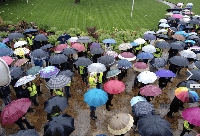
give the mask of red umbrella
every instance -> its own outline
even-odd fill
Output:
[[[186,109],[182,112],[182,114],[183,118],[189,122],[190,123],[196,126],[200,126],[200,107],[191,107]]]
[[[5,125],[12,124],[16,121],[26,113],[31,104],[31,101],[27,98],[20,98],[22,99],[15,100],[13,101],[4,108],[1,114],[1,119],[2,125]]]
[[[136,71],[141,72],[145,71],[149,71],[149,67],[148,64],[147,64],[143,62],[137,62],[133,64],[133,69]]]
[[[17,60],[17,62],[15,62],[14,66],[21,66],[26,63],[29,59],[21,59]]]
[[[64,50],[64,49],[68,47],[68,45],[66,44],[61,44],[57,45],[54,49],[54,51],[59,53]]]
[[[161,94],[162,92],[162,91],[158,86],[152,85],[147,85],[141,88],[140,89],[140,94],[141,94],[145,96],[157,96]]]
[[[122,82],[118,80],[111,80],[107,82],[104,84],[104,89],[107,93],[112,94],[118,94],[124,91],[125,89],[125,84]]]
[[[77,50],[79,51],[77,52],[85,51],[87,49],[84,47],[85,46],[79,43],[74,43],[73,45],[72,43],[72,48],[73,48]]]
[[[2,59],[7,63],[5,64],[9,65],[15,60],[11,59],[13,58],[8,56],[4,56],[0,58]]]

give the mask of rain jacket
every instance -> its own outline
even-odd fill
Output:
[[[95,78],[90,76],[89,79],[89,84],[91,88],[96,88],[96,83]]]
[[[69,83],[65,86],[71,86],[71,81],[69,81]]]
[[[36,86],[33,82],[31,87],[27,87],[27,89],[28,89],[30,93],[30,97],[32,97],[36,95],[37,93]]]
[[[103,74],[104,73],[100,72],[100,76],[98,78],[98,83],[102,83]]]
[[[27,40],[30,46],[34,45],[33,44],[33,42],[34,36],[30,37],[32,38],[28,37],[27,36]]]
[[[63,91],[61,90],[63,89],[59,89],[57,90],[55,89],[53,90],[56,95],[59,96],[63,97],[64,95]]]
[[[184,121],[184,124],[183,124],[186,130],[187,129],[189,131],[190,131],[194,128],[193,125],[189,124],[189,122],[188,121]]]
[[[0,98],[4,98],[8,96],[11,92],[10,87],[8,86],[4,86],[0,87]]]
[[[85,66],[79,66],[79,74],[85,74]]]
[[[156,48],[156,52],[154,53],[154,57],[159,58],[161,57],[162,53],[162,49],[158,48]]]

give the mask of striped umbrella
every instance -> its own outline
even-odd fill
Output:
[[[64,75],[59,75],[55,77],[51,77],[49,81],[46,83],[48,84],[46,84],[49,89],[59,89],[65,87],[71,80],[71,78]]]

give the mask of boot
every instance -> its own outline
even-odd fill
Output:
[[[108,108],[110,107],[106,105],[106,109],[109,111],[112,109]]]
[[[98,117],[95,117],[95,111],[93,110],[90,111],[90,116],[92,120],[94,120]]]

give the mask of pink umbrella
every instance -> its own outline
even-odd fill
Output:
[[[56,53],[60,53],[62,51],[69,46],[66,44],[60,44],[58,45],[54,48],[54,50]]]
[[[77,52],[81,52],[86,50],[86,48],[84,47],[85,46],[79,43],[74,43],[73,45],[72,43],[72,48],[76,49],[77,50],[79,51]]]
[[[6,62],[7,65],[10,65],[14,60],[13,61],[12,57],[6,56],[2,56],[4,57],[0,57],[2,59]]]
[[[140,94],[141,94],[145,96],[157,96],[161,94],[162,92],[162,91],[158,86],[152,85],[147,85],[141,88],[140,89]]]
[[[120,54],[122,57],[127,58],[132,58],[136,56],[132,53],[128,52],[124,52]]]
[[[28,59],[21,59],[17,60],[17,62],[15,62],[14,66],[21,66],[27,62],[28,61],[30,60]]]
[[[190,123],[196,126],[200,126],[200,107],[193,107],[185,109],[182,113],[183,118]]]
[[[142,62],[137,62],[133,64],[133,69],[136,71],[141,72],[145,71],[149,71],[149,67],[146,63]]]
[[[125,84],[122,82],[118,80],[111,80],[107,82],[104,84],[104,89],[107,93],[112,94],[118,94],[124,91],[125,89]]]
[[[194,47],[190,47],[190,49],[199,50],[200,50],[200,47],[198,46],[192,46]]]
[[[180,14],[173,14],[172,17],[175,18],[182,19],[184,17]]]

